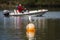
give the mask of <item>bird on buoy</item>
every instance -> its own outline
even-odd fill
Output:
[[[35,25],[33,23],[29,23],[26,27],[26,34],[28,39],[31,40],[35,37]]]

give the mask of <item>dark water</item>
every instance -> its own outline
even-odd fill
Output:
[[[60,11],[52,11],[54,12],[50,11],[52,12],[48,12],[41,17],[32,17],[32,22],[35,26],[36,29],[35,40],[60,40]],[[28,40],[26,36],[26,26],[29,22],[29,18],[26,16],[22,17],[18,16],[14,16],[6,17],[3,15],[2,11],[0,11],[0,40]]]

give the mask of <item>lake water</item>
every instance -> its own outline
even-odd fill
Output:
[[[36,30],[35,36],[35,40],[60,40],[60,11],[49,11],[46,13],[41,17],[32,17],[32,22],[35,26]],[[26,26],[29,22],[29,18],[26,16],[22,16],[24,17],[20,16],[14,16],[6,17],[4,16],[2,11],[0,11],[0,40],[28,40],[26,36]]]

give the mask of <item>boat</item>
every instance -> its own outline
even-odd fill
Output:
[[[27,16],[32,15],[38,15],[42,16],[44,14],[49,10],[46,9],[42,9],[38,10],[32,10],[30,11],[26,10],[22,12],[17,12],[15,9],[14,12],[10,12],[7,10],[5,10],[3,11],[5,16],[24,16],[29,15]]]

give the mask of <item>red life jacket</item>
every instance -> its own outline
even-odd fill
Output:
[[[23,8],[22,6],[19,6],[17,7],[19,12],[22,12]]]

